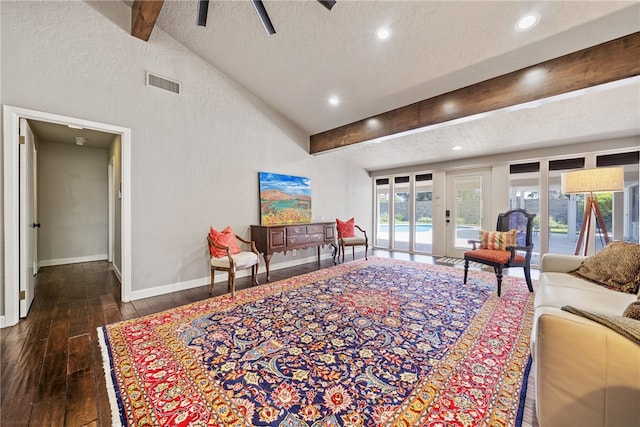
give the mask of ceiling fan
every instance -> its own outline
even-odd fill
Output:
[[[272,35],[276,33],[276,31],[270,19],[262,0],[252,0],[252,3],[268,35]],[[198,7],[197,26],[206,26],[207,17],[209,4],[209,0],[198,0]],[[336,0],[316,0],[324,7],[330,11],[335,4]]]

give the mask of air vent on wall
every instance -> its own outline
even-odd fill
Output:
[[[179,94],[180,92],[180,83],[151,73],[147,71],[146,74],[146,85],[151,86],[157,87],[171,92]]]

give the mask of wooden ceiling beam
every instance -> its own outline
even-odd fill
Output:
[[[147,42],[149,38],[162,8],[164,0],[135,0],[132,7],[131,31],[131,35]]]
[[[371,140],[390,136],[457,119],[517,105],[635,76],[640,75],[640,32],[598,45],[507,74],[450,92],[314,135],[310,136],[310,153],[314,154]]]

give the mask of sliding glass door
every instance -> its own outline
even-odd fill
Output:
[[[483,200],[491,201],[491,190],[490,186],[491,174],[490,170],[475,170],[477,171],[453,172],[447,175],[447,210],[445,214],[447,225],[447,246],[446,255],[451,257],[462,258],[465,251],[473,247],[467,240],[478,239],[480,228],[494,230],[496,218],[491,218],[487,211],[490,203]]]
[[[540,261],[541,246],[540,237],[541,214],[540,209],[540,162],[532,162],[534,163],[515,164],[510,166],[509,189],[509,209],[525,209],[527,212],[536,214],[533,225],[532,239],[534,247],[531,261],[533,265],[539,265]]]
[[[393,249],[407,251],[410,249],[410,245],[412,238],[410,231],[411,206],[410,183],[411,180],[409,176],[400,176],[394,178],[393,200]]]
[[[374,242],[375,247],[396,250],[406,252],[431,253],[432,247],[432,215],[432,174],[414,174],[375,179],[375,203],[376,223]]]
[[[416,252],[425,253],[432,253],[433,233],[433,206],[432,201],[433,197],[432,174],[421,174],[415,176],[414,207],[413,234],[415,243],[414,248]]]
[[[375,229],[374,246],[382,248],[389,248],[390,237],[389,218],[389,178],[381,178],[375,180]]]

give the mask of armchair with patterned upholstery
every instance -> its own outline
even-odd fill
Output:
[[[495,232],[480,230],[480,240],[468,240],[473,246],[472,250],[464,252],[464,281],[466,285],[469,266],[470,261],[493,267],[497,280],[497,293],[500,297],[503,274],[503,269],[514,267],[523,267],[525,278],[529,291],[533,293],[530,271],[530,264],[533,247],[532,237],[533,221],[536,215],[528,213],[525,209],[513,209],[498,215],[497,223]]]

